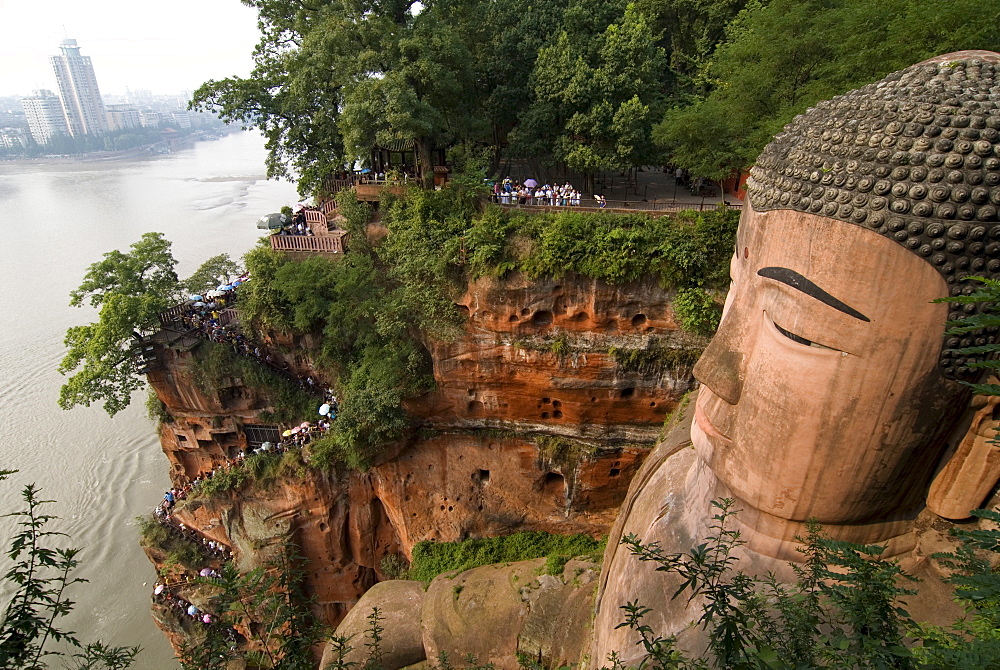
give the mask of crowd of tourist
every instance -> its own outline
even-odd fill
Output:
[[[174,588],[186,583],[169,584],[164,581],[154,587],[152,597],[153,602],[165,608],[179,618],[186,619],[206,627],[213,627],[218,629],[230,644],[232,649],[245,642],[245,639],[240,633],[230,626],[224,624],[213,615],[202,610],[192,603],[174,592]]]
[[[581,206],[583,194],[569,183],[562,185],[546,183],[540,186],[534,179],[528,179],[523,182],[514,182],[511,178],[507,177],[501,181],[495,182],[493,186],[493,201],[502,204],[540,205],[555,206]],[[607,206],[603,196],[594,196],[598,207]]]
[[[204,551],[208,557],[223,561],[229,560],[233,557],[231,549],[222,543],[206,538],[195,530],[177,521],[172,514],[173,507],[180,498],[180,490],[172,488],[165,493],[164,500],[154,510],[154,517],[166,530],[177,538],[189,541]]]

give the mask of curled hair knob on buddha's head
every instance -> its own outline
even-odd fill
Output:
[[[788,124],[765,149],[751,171],[747,186],[750,202],[756,211],[792,209],[868,228],[924,258],[945,278],[952,296],[969,295],[977,289],[972,275],[1000,279],[1000,54],[983,51],[964,51],[936,57],[892,74],[877,82],[814,106]],[[941,356],[942,374],[950,379],[968,379],[978,372],[967,365],[974,360],[954,353],[957,348],[997,343],[999,334],[992,327],[959,337],[946,337]],[[976,313],[977,304],[952,305],[949,320]]]

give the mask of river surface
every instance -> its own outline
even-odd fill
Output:
[[[45,498],[57,501],[47,509],[60,517],[51,527],[72,536],[65,546],[83,547],[78,575],[90,583],[74,586],[75,611],[62,622],[84,642],[98,640],[117,645],[141,645],[144,650],[134,668],[178,668],[169,646],[150,618],[149,599],[156,574],[139,547],[135,516],[150,512],[168,485],[167,462],[160,450],[153,422],[145,414],[145,392],[135,394],[131,406],[111,419],[98,405],[63,411],[56,404],[63,377],[55,370],[64,353],[63,339],[66,328],[95,319],[93,309],[68,307],[68,293],[79,285],[88,266],[112,249],[125,250],[146,231],[162,232],[172,241],[179,277],[189,276],[206,258],[224,252],[237,259],[258,240],[257,218],[297,200],[293,184],[265,180],[263,138],[254,132],[236,132],[217,141],[206,141],[169,155],[105,163],[20,164],[0,163],[0,224],[5,228],[0,248],[0,467],[21,471],[0,485],[0,514],[21,509],[20,489],[35,481]],[[0,550],[5,553],[14,522],[0,518]],[[11,589],[0,583],[0,606],[5,608]],[[0,575],[8,569],[9,561],[0,555]]]

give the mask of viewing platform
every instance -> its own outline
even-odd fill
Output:
[[[270,237],[271,249],[278,251],[305,256],[316,254],[342,254],[345,250],[344,239],[347,235],[347,231],[339,227],[336,223],[335,205],[332,201],[317,209],[308,209],[304,212],[306,224],[311,234],[307,235],[297,235],[275,234]]]
[[[332,197],[343,190],[355,188],[358,201],[373,203],[379,202],[383,193],[389,193],[399,196],[403,195],[407,187],[407,182],[379,180],[367,177],[353,175],[346,178],[328,178],[323,185],[323,190]]]

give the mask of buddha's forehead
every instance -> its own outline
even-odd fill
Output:
[[[757,211],[790,210],[816,215],[870,231],[893,242],[928,263],[946,280],[951,296],[975,291],[974,275],[1000,279],[1000,55],[990,52],[961,52],[935,58],[890,75],[883,80],[819,104],[797,117],[767,146],[752,169],[747,188],[751,204]],[[946,351],[941,364],[947,377],[963,377],[973,372],[951,361]],[[995,343],[997,334],[983,332],[978,339]],[[956,309],[951,315],[955,319],[966,313]]]
[[[939,274],[924,261],[892,241],[859,226],[846,226],[838,220],[792,210],[757,212],[749,205],[744,211],[737,234],[737,250],[743,272],[757,275],[764,267],[774,271],[791,271],[807,282],[812,283],[872,315],[886,312],[884,302],[900,302],[905,304],[893,305],[893,315],[924,313],[929,302],[947,295],[948,286]],[[915,298],[919,286],[920,300]]]

